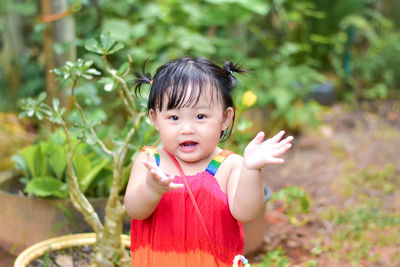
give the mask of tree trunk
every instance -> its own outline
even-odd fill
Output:
[[[22,71],[21,70],[22,64],[20,59],[23,53],[24,48],[24,44],[22,30],[21,18],[18,14],[8,13],[2,21],[4,26],[3,36],[5,37],[2,55],[0,57],[2,62],[4,62],[4,66],[3,64],[6,80],[6,84],[10,87],[11,91],[11,99],[12,107],[16,109],[16,103],[18,94],[18,90],[21,83],[22,75]]]
[[[63,66],[67,60],[72,62],[76,61],[76,47],[74,43],[75,39],[75,22],[73,17],[70,15],[58,20],[53,23],[54,40],[55,44],[60,45],[63,49],[60,51],[56,50],[55,57],[55,67],[58,68]],[[53,13],[59,13],[67,11],[68,7],[67,0],[52,0],[52,9]],[[67,92],[68,91],[63,90],[58,93],[58,96],[61,102],[62,106],[70,107],[71,101],[70,97]]]
[[[54,74],[49,71],[55,68],[54,54],[53,45],[54,41],[53,34],[53,27],[52,23],[47,23],[43,35],[43,47],[45,59],[45,70],[46,86],[46,90],[48,97],[49,104],[51,104],[52,99],[57,96],[57,87],[56,78]],[[41,0],[41,12],[43,17],[45,17],[52,14],[52,0]]]

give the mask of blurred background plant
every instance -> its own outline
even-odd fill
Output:
[[[77,57],[93,60],[100,70],[104,67],[99,56],[87,53],[84,48],[86,41],[108,30],[112,38],[125,44],[124,52],[112,59],[114,63],[122,62],[126,53],[132,57],[134,69],[140,68],[145,60],[149,59],[148,70],[154,72],[156,67],[174,58],[184,56],[201,56],[210,58],[222,64],[224,60],[231,59],[240,63],[254,71],[241,81],[242,85],[236,93],[238,99],[249,89],[258,97],[253,106],[267,107],[271,109],[270,117],[275,122],[270,128],[286,125],[295,130],[307,125],[316,123],[318,109],[316,103],[306,98],[310,91],[318,90],[318,85],[330,81],[334,82],[335,97],[350,99],[385,97],[398,93],[399,82],[397,76],[399,59],[398,54],[399,22],[393,12],[399,4],[395,1],[356,0],[358,1],[274,0],[267,1],[253,0],[244,2],[240,0],[177,1],[173,0],[152,2],[137,0],[126,1],[44,0],[40,2],[28,0],[20,1],[5,0],[0,8],[1,24],[0,31],[2,38],[0,83],[2,92],[1,111],[14,111],[19,98],[34,96],[45,90],[51,99],[53,95],[60,97],[61,92],[55,93],[60,85],[54,83],[53,79],[45,79],[49,69],[62,66],[66,60],[74,61]],[[68,93],[63,93],[61,101],[68,101]],[[377,73],[384,65],[385,73]],[[373,64],[363,64],[367,60]]]

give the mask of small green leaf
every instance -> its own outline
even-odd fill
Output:
[[[118,43],[114,45],[113,48],[108,51],[107,54],[112,54],[124,48],[124,44],[120,43]]]
[[[49,164],[52,169],[56,175],[57,178],[60,179],[62,178],[66,168],[67,164],[66,154],[65,147],[63,146],[53,146],[53,150],[49,156],[50,156],[49,160]]]
[[[102,75],[100,74],[102,73],[97,70],[93,68],[89,68],[91,69],[87,69],[86,72],[87,73],[93,75]]]
[[[46,92],[41,92],[38,97],[37,100],[39,102],[41,102],[45,100],[47,96]]]
[[[97,164],[88,172],[83,176],[81,177],[79,177],[79,181],[80,187],[83,193],[85,193],[93,181],[103,168],[107,165],[109,160],[108,159],[104,159],[98,164]]]
[[[99,42],[94,39],[91,39],[87,41],[85,45],[85,49],[92,52],[103,55],[103,51]]]
[[[91,168],[92,168],[90,159],[86,156],[82,154],[76,154],[73,158],[73,163],[74,169],[78,179],[78,181],[82,179],[90,172]]]
[[[45,175],[47,174],[46,157],[45,151],[38,145],[32,145],[23,149],[20,153],[20,154],[24,159],[28,166],[31,174],[33,178]]]
[[[19,171],[23,174],[23,176],[27,177],[31,177],[31,175],[29,169],[29,168],[26,162],[22,156],[23,155],[17,154],[13,156],[11,158],[14,163],[14,168]]]
[[[55,112],[56,110],[56,113],[59,109],[60,103],[59,99],[55,98],[53,98],[52,102],[53,104],[53,108]]]
[[[37,196],[42,197],[48,197],[53,196],[55,197],[64,198],[68,196],[68,192],[64,183],[57,179],[52,177],[44,176],[42,177],[38,177],[31,180],[27,185],[25,189],[25,190],[28,194]]]
[[[110,37],[110,33],[108,32],[104,32],[100,34],[100,40],[103,50],[103,51],[107,51],[114,45],[115,41]]]

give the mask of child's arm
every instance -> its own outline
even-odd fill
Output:
[[[183,184],[176,184],[172,182],[174,178],[173,176],[168,176],[157,166],[154,155],[150,150],[149,155],[145,152],[141,152],[135,161],[131,171],[130,177],[125,195],[124,202],[127,213],[131,218],[139,220],[145,219],[151,215],[157,206],[163,194],[169,191],[183,188]]]
[[[264,210],[264,201],[263,178],[261,174],[261,168],[268,164],[279,164],[285,161],[279,157],[291,148],[292,135],[281,141],[285,131],[282,131],[273,137],[264,141],[264,133],[260,132],[247,146],[244,152],[244,156],[242,161],[238,161],[230,176],[228,183],[228,199],[232,215],[238,220],[242,222],[247,222],[256,218]]]

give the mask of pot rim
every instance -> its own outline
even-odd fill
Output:
[[[50,251],[63,249],[69,247],[86,245],[90,245],[96,242],[96,233],[80,233],[78,234],[70,234],[44,240],[37,243],[27,248],[19,254],[15,261],[14,267],[24,267],[28,266],[30,262],[36,258]],[[130,236],[122,234],[121,237],[121,241],[124,246],[129,247],[130,245]]]

